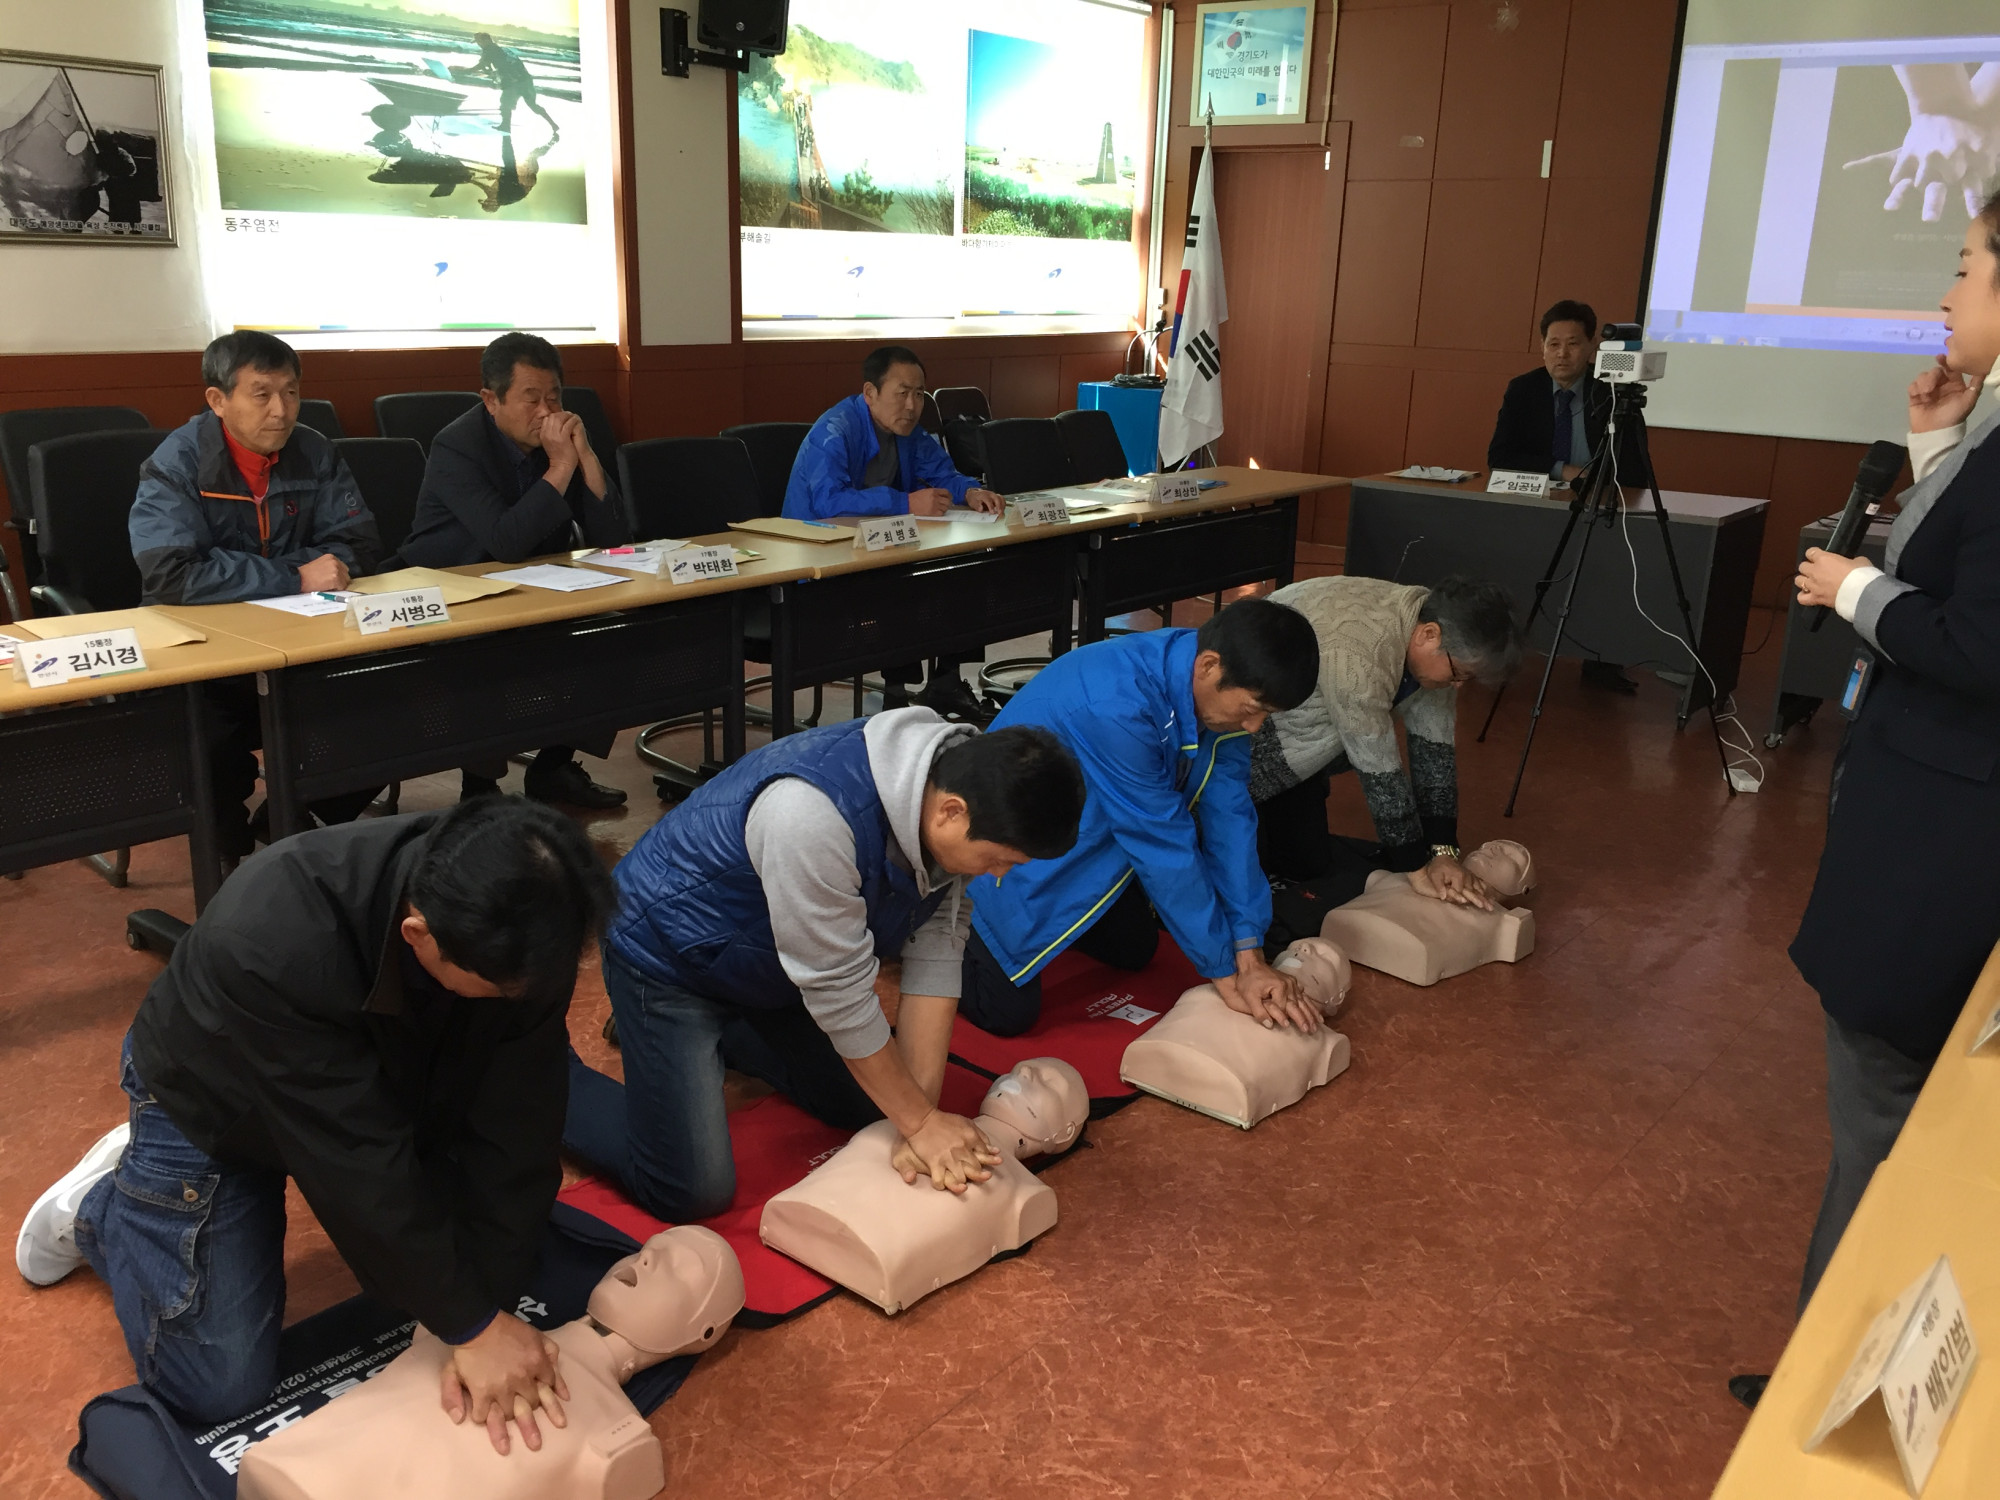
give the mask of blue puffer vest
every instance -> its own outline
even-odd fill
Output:
[[[745,826],[753,800],[772,782],[787,776],[803,779],[829,797],[853,831],[862,894],[877,955],[896,956],[911,933],[940,905],[945,889],[920,898],[911,872],[888,857],[893,836],[869,763],[861,719],[786,736],[748,755],[707,783],[641,838],[613,873],[621,897],[619,914],[606,942],[620,960],[655,980],[739,1005],[774,1009],[802,1001],[778,959],[764,890],[747,854]]]

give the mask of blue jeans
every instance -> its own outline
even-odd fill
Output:
[[[75,1239],[91,1266],[113,1291],[114,1307],[140,1381],[184,1419],[204,1425],[237,1417],[263,1401],[277,1382],[279,1341],[284,1305],[283,1246],[286,1222],[283,1173],[224,1166],[190,1143],[137,1077],[128,1037],[123,1050],[121,1083],[128,1096],[131,1139],[118,1166],[91,1189],[78,1210]]]
[[[622,1085],[585,1065],[572,1050],[564,1146],[609,1174],[647,1211],[670,1223],[706,1219],[727,1210],[735,1194],[735,1177],[724,1094],[724,1066],[757,1076],[828,1124],[855,1131],[882,1117],[802,1003],[775,1010],[749,1009],[650,979],[605,949],[601,967],[618,1029],[627,1082]]]

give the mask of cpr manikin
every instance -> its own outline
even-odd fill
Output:
[[[1065,1149],[1074,1143],[1088,1116],[1089,1098],[1081,1074],[1060,1059],[1042,1058],[1022,1062],[989,1089],[975,1123],[1003,1155],[988,1181],[971,1184],[962,1195],[935,1189],[926,1178],[907,1185],[890,1163],[897,1132],[886,1120],[869,1126],[799,1183],[767,1201],[759,1230],[764,1243],[894,1314],[938,1288],[969,1274],[999,1254],[1018,1249],[1056,1224],[1055,1193],[1020,1164],[1026,1158]]]
[[[1351,1053],[1347,1037],[1324,1026],[1308,1036],[1288,1027],[1271,1028],[1227,1006],[1212,983],[1191,987],[1156,1025],[1128,1046],[1121,1062],[1120,1077],[1133,1086],[1246,1129],[1336,1077],[1347,1068]],[[1306,995],[1330,1020],[1344,998],[1352,976],[1348,962],[1338,946],[1319,937],[1297,940],[1282,953],[1273,967],[1296,975]]]
[[[1380,870],[1369,876],[1365,894],[1327,913],[1320,934],[1340,947],[1353,962],[1423,987],[1493,961],[1514,963],[1532,953],[1535,923],[1530,910],[1498,908],[1488,911],[1435,899],[1412,889],[1407,875]],[[1524,846],[1508,841],[1492,841],[1469,853],[1463,861],[1465,869],[1483,880],[1493,897],[1517,897],[1533,885],[1533,861]]]
[[[469,1420],[455,1425],[439,1404],[440,1382],[451,1349],[420,1327],[410,1347],[366,1383],[245,1451],[238,1475],[238,1500],[649,1500],[666,1485],[660,1441],[620,1388],[634,1373],[677,1355],[707,1350],[719,1339],[744,1304],[744,1281],[735,1254],[718,1234],[697,1226],[677,1226],[661,1232],[607,1273],[588,1302],[588,1316],[554,1330],[559,1369],[570,1388],[564,1428],[542,1420],[539,1451],[515,1437],[506,1456],[494,1450],[484,1426]]]

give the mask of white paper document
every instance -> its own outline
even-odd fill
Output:
[[[295,594],[273,598],[248,601],[259,606],[289,614],[306,617],[338,614],[345,610],[350,601],[363,596],[355,592],[341,591],[326,591]]]
[[[981,511],[968,507],[952,506],[943,515],[930,515],[916,514],[914,519],[927,522],[959,522],[975,524],[995,524],[1003,519],[1002,514]]]
[[[1394,477],[1437,482],[1458,482],[1470,477],[1474,471],[1468,471],[1445,467],[1422,465],[1411,465],[1394,473]]]
[[[540,564],[487,574],[487,578],[513,584],[564,592],[573,592],[621,583],[627,580],[597,571],[550,564]]]

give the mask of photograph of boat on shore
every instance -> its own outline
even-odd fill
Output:
[[[174,244],[164,107],[159,66],[0,51],[0,242]]]

